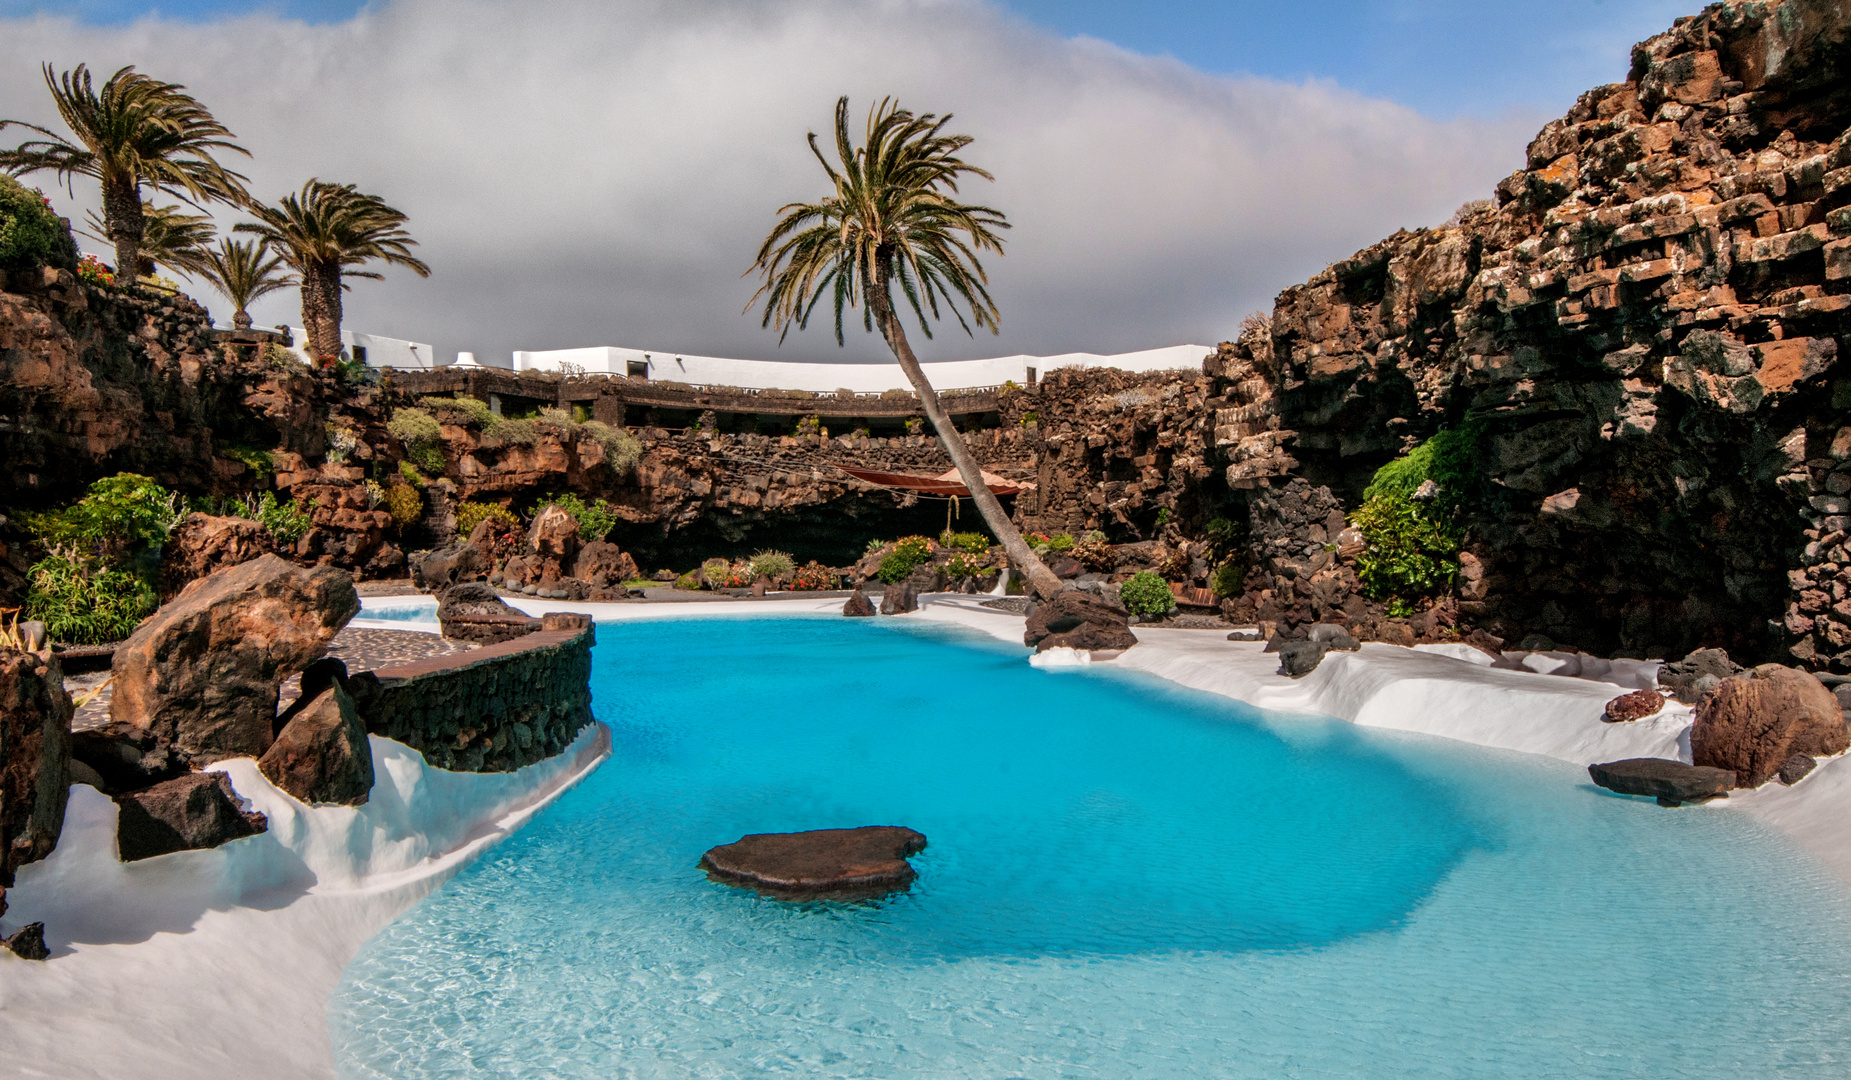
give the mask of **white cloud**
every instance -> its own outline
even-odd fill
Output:
[[[348,326],[496,356],[514,349],[606,344],[785,359],[869,359],[885,355],[857,325],[844,351],[826,329],[793,336],[782,349],[741,310],[755,286],[741,275],[781,204],[825,193],[802,136],[829,123],[834,98],[847,92],[857,115],[884,93],[916,109],[956,113],[955,127],[978,137],[967,155],[999,178],[965,191],[1010,215],[1009,256],[989,263],[1005,332],[971,341],[952,325],[920,350],[927,359],[1073,350],[1110,351],[1225,338],[1279,289],[1397,228],[1435,223],[1515,167],[1541,116],[1443,123],[1327,85],[1212,76],[1093,41],[1055,38],[974,0],[537,0],[516,5],[448,0],[392,0],[345,24],[312,27],[262,16],[204,25],[150,21],[114,29],[46,19],[0,22],[0,116],[51,121],[38,62],[108,71],[124,63],[189,86],[252,150],[253,191],[274,198],[313,175],[359,184],[408,213],[432,278],[389,269],[387,282],[357,282],[348,299]],[[293,294],[277,294],[253,311],[260,324],[298,320]],[[224,319],[222,299],[199,294]]]

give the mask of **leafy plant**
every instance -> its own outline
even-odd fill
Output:
[[[1231,559],[1218,565],[1210,575],[1209,586],[1214,595],[1218,597],[1237,596],[1244,592],[1244,583],[1246,572],[1245,562]]]
[[[416,487],[402,479],[388,486],[385,492],[384,504],[396,527],[402,531],[421,519],[424,510],[423,499]]]
[[[428,480],[418,468],[414,462],[408,460],[399,462],[398,469],[398,478],[404,482],[420,489],[428,484]]]
[[[1458,572],[1457,554],[1464,538],[1459,519],[1464,506],[1488,496],[1482,466],[1483,425],[1469,423],[1436,434],[1405,456],[1380,467],[1364,494],[1364,501],[1351,518],[1368,545],[1357,561],[1357,573],[1366,594],[1377,599],[1409,599],[1447,589]],[[1427,498],[1416,498],[1429,480],[1434,486]]]
[[[701,586],[699,571],[689,571],[676,579],[673,585],[674,589],[687,591],[698,590]]]
[[[76,272],[79,280],[86,284],[94,286],[113,286],[115,282],[115,274],[97,257],[86,253],[78,261]]]
[[[359,445],[359,436],[353,429],[331,419],[326,425],[328,448],[326,457],[329,462],[344,463]]]
[[[1175,607],[1174,597],[1167,583],[1157,574],[1150,571],[1140,571],[1122,584],[1120,591],[1120,600],[1130,612],[1140,618],[1150,618],[1162,616]]]
[[[1156,516],[1156,524],[1160,526],[1169,524],[1173,519],[1173,515],[1171,509],[1167,507],[1160,507]]]
[[[483,520],[492,520],[505,530],[519,528],[520,522],[514,513],[498,504],[472,501],[463,501],[456,506],[455,515],[458,532],[467,538]]]
[[[876,538],[868,540],[864,550],[864,554],[871,554],[886,546],[886,542]]]
[[[1070,533],[1058,532],[1048,536],[1047,544],[1049,549],[1056,552],[1064,552],[1071,551],[1075,545],[1075,539]]]
[[[275,458],[272,451],[241,445],[230,445],[219,448],[218,454],[243,465],[260,480],[276,475],[277,470]]]
[[[940,536],[940,545],[953,551],[971,554],[987,554],[991,544],[990,539],[982,534],[973,532],[947,532]]]
[[[836,589],[840,583],[838,577],[826,567],[813,559],[794,572],[790,585],[792,591],[817,591]]]
[[[959,551],[950,556],[945,568],[947,576],[956,580],[971,579],[992,569],[986,556]]]
[[[429,473],[441,476],[445,469],[445,461],[441,451],[442,431],[439,421],[424,408],[404,407],[395,410],[387,425],[387,431],[405,447],[407,458]]]
[[[112,559],[135,549],[160,544],[185,511],[173,494],[145,475],[122,473],[92,482],[85,496],[65,509],[26,516],[26,525],[46,547],[67,546],[86,553],[99,552]]]
[[[604,451],[606,465],[617,475],[626,474],[640,462],[642,451],[641,443],[626,430],[593,419],[580,424],[578,429],[581,434],[588,436],[601,445]]]
[[[606,500],[600,499],[589,505],[573,494],[569,493],[541,500],[539,506],[559,506],[577,523],[579,538],[586,541],[596,541],[604,539],[620,520],[612,507]]]
[[[916,568],[930,559],[932,554],[932,544],[928,538],[921,536],[909,536],[896,541],[892,549],[882,560],[876,575],[884,582],[893,584],[909,576]]]
[[[1020,421],[1021,427],[1026,428],[1038,426],[1038,412],[1035,410],[1026,410],[1021,414]]]
[[[754,554],[748,564],[751,575],[756,579],[760,577],[774,579],[792,574],[796,568],[794,561],[788,553],[772,550],[763,550]]]
[[[713,589],[746,587],[752,583],[748,564],[734,564],[722,557],[705,560],[700,571],[700,576],[708,588]]]
[[[454,420],[477,427],[486,433],[491,431],[502,419],[494,414],[487,403],[472,397],[458,395],[452,397],[428,396],[420,398],[419,403],[423,409],[445,414]]]
[[[273,492],[266,491],[256,498],[251,516],[256,520],[281,544],[292,544],[299,540],[312,529],[313,523],[310,511],[314,505],[312,501],[305,504],[302,500],[294,500],[286,503],[279,501]]]
[[[4,172],[0,172],[0,269],[14,269],[43,264],[72,268],[77,265],[77,253],[72,238],[62,221],[42,192],[26,188]]]
[[[145,577],[125,569],[114,568],[60,549],[31,566],[28,572],[29,589],[25,605],[26,617],[43,621],[52,640],[74,644],[101,644],[125,639],[142,619],[156,609],[160,600]]]

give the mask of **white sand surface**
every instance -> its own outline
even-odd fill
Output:
[[[34,965],[0,952],[0,1076],[113,1078],[328,1077],[333,1071],[324,1010],[343,969],[364,941],[597,765],[609,751],[609,732],[597,724],[568,753],[512,774],[477,776],[441,773],[399,743],[373,739],[380,780],[366,808],[305,808],[267,783],[248,759],[223,763],[238,791],[271,817],[271,832],[206,852],[186,852],[127,865],[114,861],[114,803],[86,787],[75,787],[63,839],[51,859],[22,869],[5,929],[44,918],[55,953],[51,962]],[[1260,643],[1229,642],[1219,631],[1137,629],[1140,645],[1105,663],[1241,700],[1278,714],[1314,714],[1587,764],[1637,755],[1689,759],[1690,708],[1671,702],[1656,718],[1610,725],[1599,718],[1608,699],[1649,682],[1650,669],[1617,662],[1605,680],[1490,667],[1491,658],[1471,649],[1366,645],[1356,653],[1332,653],[1305,679],[1286,679]],[[1851,764],[1829,759],[1791,789],[1774,784],[1687,812],[1750,811],[1785,831],[1851,883]],[[523,611],[587,611],[600,621],[840,613],[843,600],[834,598],[730,603],[596,604],[515,599]],[[959,625],[1019,644],[1022,617],[980,606],[981,597],[932,593],[909,618]],[[1084,671],[1096,662],[1068,650],[1038,657],[1038,667]]]

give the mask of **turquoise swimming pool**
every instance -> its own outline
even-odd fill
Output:
[[[1851,909],[1836,878],[1749,816],[1712,807],[1673,811],[1592,789],[1583,770],[1557,762],[1307,718],[1282,718],[1102,666],[1077,674],[1033,670],[1015,649],[954,630],[891,621],[772,617],[600,624],[593,708],[614,733],[614,755],[598,772],[367,945],[332,999],[330,1029],[344,1077],[679,1077],[1843,1077],[1851,1067]],[[912,892],[880,903],[789,905],[711,884],[694,868],[702,850],[752,831],[904,823],[929,836]]]

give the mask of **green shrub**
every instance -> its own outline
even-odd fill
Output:
[[[50,639],[71,644],[101,644],[125,639],[137,624],[158,607],[158,595],[142,575],[56,552],[32,566],[28,572],[29,589],[25,605],[26,618],[45,621]]]
[[[1483,425],[1472,422],[1437,433],[1405,456],[1380,467],[1364,494],[1364,502],[1350,518],[1368,545],[1357,561],[1357,572],[1365,593],[1376,600],[1407,599],[1448,589],[1458,570],[1457,555],[1464,538],[1459,520],[1463,507],[1489,497],[1482,466]],[[1439,488],[1429,500],[1415,500],[1415,495],[1429,479]]]
[[[387,426],[388,433],[400,441],[405,448],[407,457],[427,473],[441,475],[445,470],[445,461],[441,451],[442,435],[441,426],[435,417],[423,408],[405,407],[395,410]]]
[[[1244,581],[1247,567],[1245,563],[1239,560],[1230,559],[1216,567],[1210,577],[1209,586],[1215,597],[1227,597],[1241,595],[1244,591]]]
[[[385,491],[384,504],[396,527],[402,531],[421,519],[424,510],[422,496],[412,484],[400,481],[391,485]]]
[[[909,536],[896,541],[893,548],[882,560],[876,575],[885,583],[893,584],[909,576],[916,568],[930,559],[932,552],[931,542],[924,536]]]
[[[591,420],[578,425],[580,433],[598,442],[604,451],[606,464],[616,476],[626,474],[638,464],[642,455],[642,444],[626,430],[609,425],[599,421]]]
[[[982,534],[973,532],[947,532],[940,537],[940,545],[955,552],[971,554],[987,554],[991,544],[990,538]]]
[[[426,396],[420,399],[420,405],[425,409],[447,414],[450,419],[473,425],[487,433],[499,424],[501,418],[494,414],[487,403],[472,397],[459,395],[451,397]]]
[[[492,435],[506,445],[530,446],[538,442],[539,436],[538,426],[532,419],[504,419],[494,429]]]
[[[1152,571],[1140,571],[1121,585],[1120,599],[1130,613],[1141,618],[1152,618],[1164,615],[1175,606],[1173,594],[1164,579]]]
[[[945,567],[947,576],[955,580],[962,580],[972,578],[991,570],[986,554],[980,555],[959,551],[952,555]]]
[[[100,550],[110,557],[161,543],[187,510],[176,496],[150,478],[139,474],[122,473],[92,482],[85,496],[65,509],[26,516],[24,521],[46,547],[69,546],[87,554]]]
[[[483,520],[493,520],[504,530],[518,528],[521,522],[511,511],[497,504],[472,501],[463,501],[456,506],[455,514],[458,533],[467,538]]]
[[[868,541],[864,549],[864,554],[871,554],[879,550],[886,545],[885,541],[875,538]]]
[[[1163,507],[1158,510],[1155,521],[1158,526],[1162,526],[1170,523],[1173,518],[1173,514],[1170,508]]]
[[[1050,551],[1063,552],[1071,551],[1075,545],[1075,539],[1070,533],[1058,532],[1048,536],[1047,545]]]
[[[537,506],[559,506],[578,524],[578,536],[587,542],[603,540],[620,520],[607,500],[599,499],[589,506],[575,495],[569,493],[542,500]]]
[[[404,482],[419,488],[428,485],[428,480],[414,462],[408,460],[399,462],[398,471],[398,478]]]
[[[754,554],[749,562],[750,572],[755,579],[761,577],[773,579],[793,574],[797,568],[790,554],[773,550],[763,550]]]
[[[255,475],[260,481],[274,476],[277,471],[276,460],[273,452],[259,448],[241,445],[228,445],[218,449],[218,454],[243,465]]]
[[[263,526],[279,544],[287,545],[294,544],[312,529],[313,523],[310,512],[314,504],[296,500],[285,503],[279,501],[274,493],[265,491],[256,499],[251,516]]]
[[[677,578],[672,587],[679,590],[698,590],[701,586],[699,571],[690,571]]]
[[[22,269],[36,265],[49,265],[75,270],[78,260],[77,250],[68,229],[41,192],[25,187],[11,177],[0,172],[0,269]]]
[[[817,561],[812,560],[794,572],[790,586],[793,591],[811,591],[830,590],[838,587],[839,581],[836,575]]]

